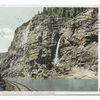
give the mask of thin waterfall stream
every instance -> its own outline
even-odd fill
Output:
[[[23,38],[24,36],[23,42],[24,48],[23,49],[24,53],[23,57],[25,66],[26,66],[25,61],[26,52],[26,48],[27,44],[28,34],[30,31],[30,27],[32,22],[30,21],[25,31],[25,33],[23,33]],[[29,76],[29,74],[26,75]]]
[[[32,21],[30,21],[25,31],[24,33],[23,31],[23,39],[22,43],[24,46],[24,61],[25,59],[25,53],[27,52],[25,52],[27,40],[28,34],[30,30],[31,22]]]
[[[54,64],[58,64],[59,57],[58,59],[59,52],[59,49],[61,37],[58,41],[56,51],[54,60]]]

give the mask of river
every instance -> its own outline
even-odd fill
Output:
[[[98,89],[98,80],[94,79],[41,79],[43,80],[38,79],[20,78],[5,78],[10,81],[14,81],[22,84],[32,89],[32,90],[43,91],[97,91]]]

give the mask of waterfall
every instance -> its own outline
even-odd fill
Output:
[[[30,27],[32,22],[30,21],[25,31],[24,33],[23,31],[23,36],[22,45],[24,45],[24,49],[23,47],[24,53],[24,57],[23,55],[25,61],[25,56],[26,52],[25,49],[26,51],[26,46],[28,34],[30,30]]]
[[[54,60],[54,64],[57,64],[58,62],[58,56],[60,43],[61,37],[58,41],[56,51]]]
[[[29,31],[30,31],[31,21],[30,21],[26,29],[25,28],[25,32],[21,33],[23,34],[23,38],[22,43],[24,45],[27,43],[27,39]]]

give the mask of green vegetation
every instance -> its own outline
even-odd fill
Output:
[[[44,7],[43,9],[43,13],[49,15],[51,17],[66,17],[70,18],[74,17],[78,14],[90,8],[82,8],[84,7],[80,8],[82,7],[78,8],[80,7],[76,8],[75,7],[73,8],[59,7],[46,7],[48,8]]]

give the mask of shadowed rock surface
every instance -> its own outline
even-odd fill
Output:
[[[60,18],[52,18],[47,15],[42,13],[40,14],[35,15],[32,19],[16,29],[15,31],[15,35],[10,47],[9,47],[7,56],[0,61],[0,71],[2,72],[2,76],[5,77],[22,77],[43,78],[93,78],[97,78],[98,64],[98,25],[97,27],[98,20],[97,15],[98,17],[98,9],[94,8],[94,9],[91,8],[82,13],[79,14],[73,18],[62,17]],[[54,62],[55,53],[57,45],[59,38],[61,38],[58,58],[59,56],[59,63],[55,65],[54,66],[53,60]]]
[[[7,52],[3,52],[5,53],[0,53],[0,60],[7,56]]]
[[[6,82],[3,80],[1,76],[0,77],[0,91],[1,91],[5,90],[6,86]]]

